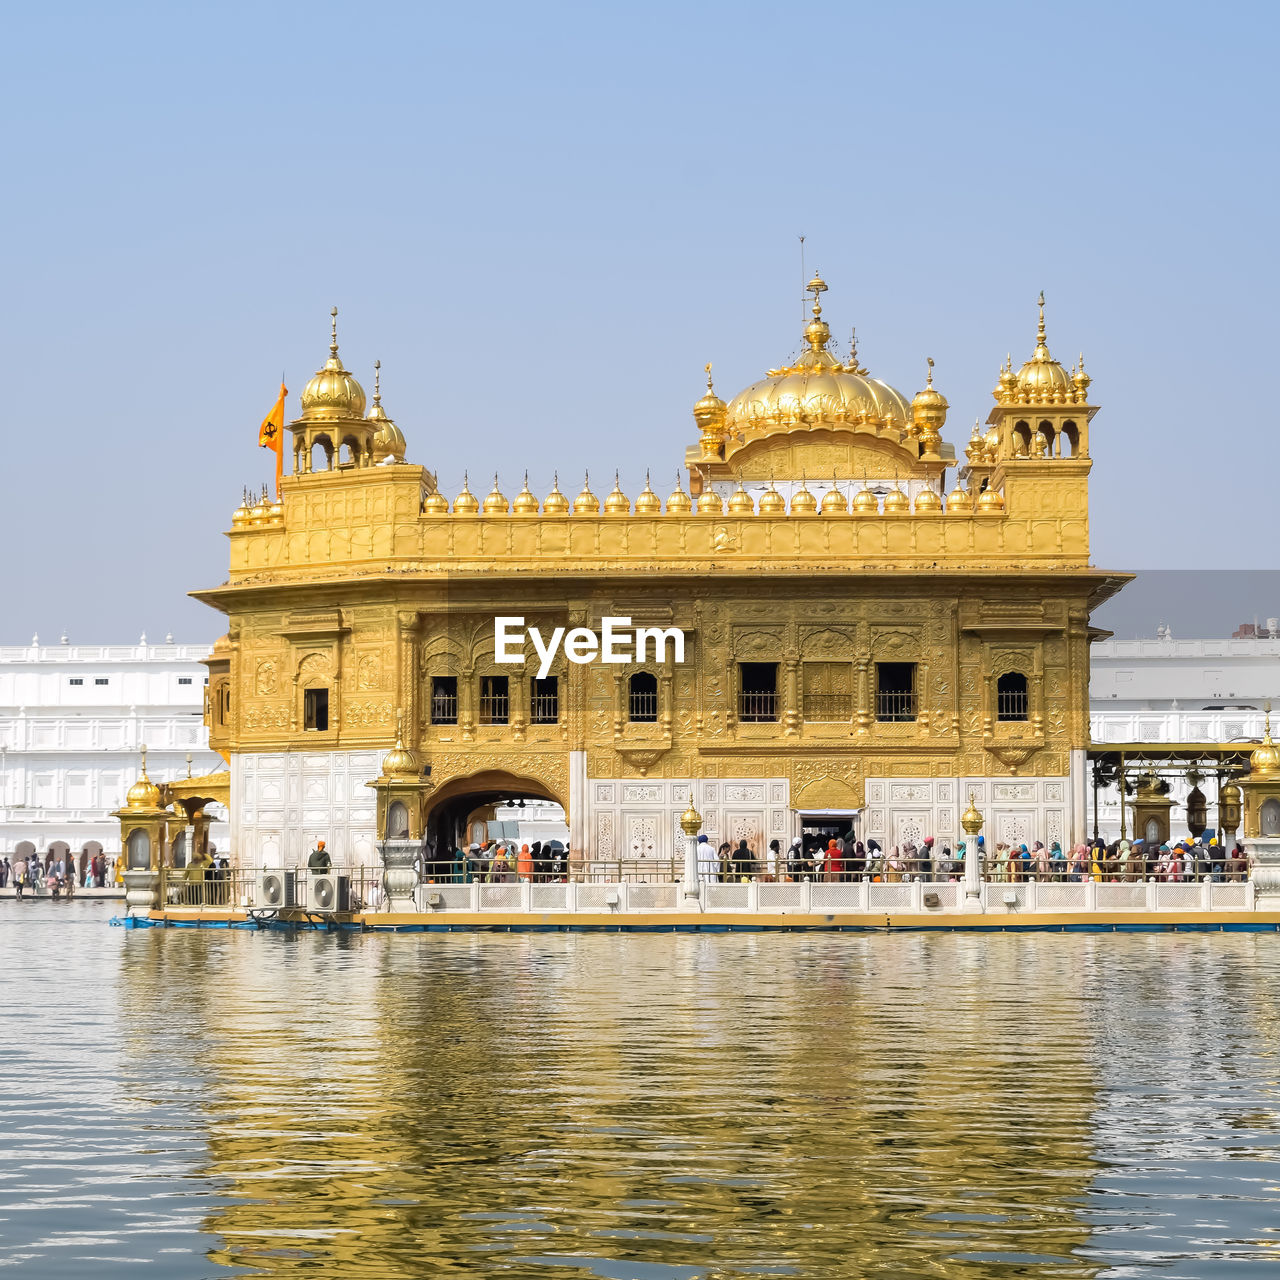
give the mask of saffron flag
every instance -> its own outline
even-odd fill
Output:
[[[287,389],[282,380],[276,402],[261,424],[259,434],[259,447],[274,449],[276,456],[276,499],[280,498],[283,463],[284,408],[287,395]]]

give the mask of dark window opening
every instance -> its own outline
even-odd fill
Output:
[[[314,731],[327,731],[329,727],[329,691],[326,687],[304,690],[304,729]]]
[[[778,716],[777,663],[740,663],[739,719],[744,722],[775,722]]]
[[[433,677],[431,698],[430,717],[432,723],[440,725],[453,725],[458,723],[458,693],[456,677]]]
[[[82,678],[70,678],[68,683],[72,686],[82,686],[84,682]]]
[[[105,686],[109,684],[109,678],[95,678],[94,682],[96,686]]]
[[[1028,681],[1024,673],[1012,672],[1001,676],[997,682],[997,720],[1003,722],[1025,722],[1028,718]]]
[[[558,724],[558,677],[551,676],[544,678],[530,678],[530,719],[532,724]]]
[[[916,720],[915,663],[876,663],[876,717],[878,722],[909,722]]]
[[[650,672],[637,672],[629,678],[629,721],[637,723],[652,723],[658,720],[658,686],[656,677]]]
[[[179,677],[177,683],[180,685],[192,685],[192,677]]]
[[[480,723],[484,725],[506,725],[509,721],[509,699],[508,676],[483,676],[480,681]]]

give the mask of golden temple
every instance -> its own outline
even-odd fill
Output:
[[[377,838],[391,830],[442,848],[464,839],[466,815],[500,797],[542,797],[564,806],[573,847],[600,858],[677,857],[690,780],[710,839],[786,844],[809,815],[840,816],[880,842],[961,838],[960,813],[971,792],[987,815],[989,839],[1084,839],[1090,612],[1128,579],[1090,565],[1088,490],[1093,403],[1082,357],[1070,370],[1050,356],[1042,298],[1033,354],[1019,369],[1002,363],[985,431],[976,425],[961,457],[941,438],[949,408],[932,375],[911,399],[866,371],[852,342],[842,358],[822,313],[826,284],[815,274],[802,352],[725,403],[707,378],[682,476],[665,502],[649,483],[633,502],[623,491],[534,494],[526,482],[511,501],[499,479],[447,501],[429,468],[406,460],[406,438],[383,407],[379,376],[372,401],[340,360],[335,313],[328,359],[304,389],[279,500],[245,501],[232,516],[228,580],[195,596],[227,615],[228,629],[208,661],[210,742],[229,760],[233,856],[245,867],[296,865],[319,837],[339,861],[373,863]],[[684,655],[612,664],[555,659],[542,679],[530,644],[523,665],[498,661],[494,618],[515,614],[530,627],[600,630],[607,617],[684,633]]]

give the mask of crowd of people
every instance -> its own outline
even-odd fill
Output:
[[[1163,882],[1242,881],[1248,878],[1250,861],[1240,841],[1229,850],[1214,837],[1189,839],[1155,846],[1140,840],[1096,841],[1065,849],[1060,841],[1011,844],[999,841],[988,848],[984,837],[959,841],[954,848],[931,837],[886,848],[874,839],[795,837],[784,854],[776,838],[762,858],[747,841],[721,843],[711,858],[708,837],[699,835],[699,869],[703,879],[729,881],[758,879],[779,880],[857,881],[866,878],[876,882],[962,881],[971,844],[981,864],[981,878],[1000,884],[1034,880],[1134,882],[1152,880]]]
[[[102,888],[114,882],[117,861],[100,852],[87,859],[82,880],[75,855],[55,855],[51,850],[42,861],[38,851],[27,856],[0,858],[0,890],[12,885],[16,897],[48,895],[54,897],[72,896],[77,888]]]

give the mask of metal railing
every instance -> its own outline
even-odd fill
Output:
[[[915,693],[911,691],[878,690],[876,694],[876,718],[878,722],[907,722],[917,719]]]
[[[778,695],[776,691],[742,691],[739,695],[739,719],[743,722],[776,722],[778,718]]]

